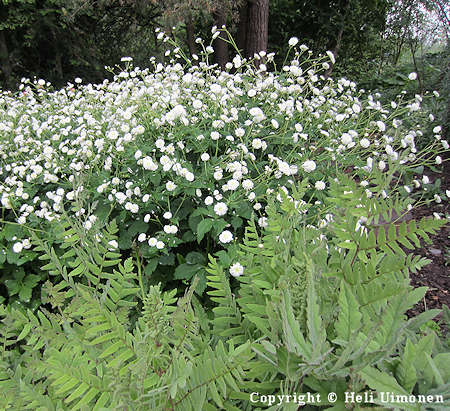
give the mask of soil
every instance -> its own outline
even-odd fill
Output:
[[[416,315],[426,310],[433,309],[440,309],[445,305],[450,306],[450,225],[446,224],[438,233],[430,237],[432,244],[425,244],[423,248],[414,251],[414,253],[425,257],[432,262],[416,273],[411,273],[411,284],[416,287],[427,286],[428,290],[423,300],[421,301],[407,313],[409,317]],[[450,201],[443,200],[440,204],[433,202],[432,204],[412,210],[412,216],[415,220],[427,216],[431,216],[435,211],[441,215],[446,216],[450,214]],[[441,178],[442,193],[446,190],[450,190],[450,158],[444,164],[443,174],[438,174],[430,171],[425,173],[429,178],[432,183],[436,178]],[[443,331],[449,332],[446,326]]]

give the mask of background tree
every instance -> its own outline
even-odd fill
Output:
[[[0,0],[0,85],[12,89],[20,78],[37,76],[52,81],[57,87],[78,76],[89,82],[99,82],[108,74],[103,67],[116,65],[122,56],[132,56],[136,65],[143,67],[148,66],[150,57],[165,58],[154,29],[161,26],[169,35],[176,35],[188,55],[198,54],[199,48],[194,39],[201,37],[208,42],[213,40],[215,62],[222,68],[233,55],[222,29],[223,24],[231,32],[242,55],[252,58],[256,52],[269,49],[277,53],[277,65],[282,63],[289,38],[294,36],[315,51],[332,50],[337,57],[336,66],[330,68],[328,74],[333,70],[339,75],[362,79],[381,73],[386,65],[396,65],[405,51],[416,60],[419,72],[421,62],[416,58],[425,52],[424,45],[429,38],[448,39],[449,6],[441,0],[318,0],[314,2],[303,0],[170,0],[164,1],[150,0]],[[220,34],[212,34],[211,29],[215,24]]]

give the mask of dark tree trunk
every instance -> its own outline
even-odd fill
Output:
[[[246,42],[248,22],[248,2],[244,1],[241,6],[239,10],[239,20],[238,24],[236,40],[236,44],[240,52],[246,57],[245,49],[246,51]]]
[[[248,20],[246,40],[246,57],[252,58],[255,53],[259,53],[261,51],[267,51],[268,37],[269,0],[253,0],[248,2]],[[254,62],[258,65],[258,59]]]
[[[394,58],[394,66],[397,66],[401,53],[403,46],[405,38],[404,34],[401,38],[400,42],[396,45],[396,52]]]
[[[4,79],[4,84],[7,89],[11,89],[13,85],[12,78],[12,65],[11,65],[9,53],[7,45],[6,38],[4,31],[0,29],[0,70],[3,75]]]
[[[197,52],[195,44],[195,35],[194,24],[192,20],[192,16],[189,14],[186,18],[186,39],[189,51],[191,56],[195,54],[197,54]]]
[[[219,5],[215,11],[213,15],[215,24],[217,27],[220,34],[214,41],[213,45],[214,51],[214,58],[215,62],[224,70],[226,64],[229,60],[228,51],[228,43],[222,39],[227,38],[227,34],[222,30],[222,26],[225,26],[227,18],[226,9],[223,5]]]

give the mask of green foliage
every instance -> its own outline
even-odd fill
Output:
[[[340,185],[347,194],[331,186],[332,199],[337,211],[332,222],[321,228],[310,227],[305,214],[299,213],[297,204],[305,195],[308,186],[301,183],[290,198],[281,191],[281,212],[276,199],[269,201],[267,227],[261,230],[252,223],[247,226],[241,247],[209,257],[207,284],[213,312],[205,311],[194,294],[198,276],[183,297],[176,297],[176,290],[163,292],[159,285],[145,286],[132,258],[123,260],[117,252],[109,251],[118,231],[115,221],[88,237],[69,219],[62,219],[60,234],[64,254],[58,255],[47,242],[35,235],[33,239],[34,249],[47,264],[43,267],[56,279],[59,272],[64,280],[46,283],[43,303],[37,312],[0,305],[0,407],[11,409],[117,409],[122,408],[166,410],[223,409],[236,410],[264,404],[261,397],[252,402],[251,393],[275,395],[309,391],[321,395],[321,407],[344,407],[345,391],[363,393],[367,390],[390,392],[395,395],[428,394],[448,396],[448,350],[429,327],[423,332],[423,326],[440,311],[433,309],[409,320],[404,314],[426,293],[424,288],[413,289],[409,283],[409,272],[419,269],[427,261],[404,254],[399,245],[412,245],[445,224],[445,220],[410,221],[407,226],[388,223],[386,229],[374,226],[392,207],[399,210],[403,202],[392,199],[389,204],[362,196],[361,190],[345,176],[339,176]],[[226,269],[238,261],[245,270],[232,281]],[[374,402],[383,407],[396,406],[392,399],[377,397]],[[355,215],[367,217],[365,230],[358,230]],[[328,403],[326,393],[337,392],[337,404]],[[185,261],[201,265],[202,259],[194,253]],[[407,403],[404,409],[419,409],[417,404]]]

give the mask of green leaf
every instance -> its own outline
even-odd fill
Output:
[[[380,371],[373,367],[367,366],[360,372],[363,379],[371,389],[380,392],[386,392],[391,393],[395,395],[400,395],[409,396],[409,393],[402,387],[398,383],[395,378],[388,374],[384,372]],[[407,403],[402,403],[402,408],[409,410],[417,410],[421,408],[415,405]],[[394,405],[390,403],[383,402],[382,405],[387,406],[392,406]],[[394,406],[394,407],[398,407],[398,404]]]
[[[315,291],[314,280],[310,279],[308,286],[307,305],[307,325],[309,333],[309,339],[314,350],[317,355],[322,352],[323,345],[326,339],[325,329],[322,324],[322,320],[319,305],[317,299],[317,295]]]
[[[26,323],[23,329],[17,338],[16,342],[17,341],[19,341],[23,339],[28,335],[32,328],[32,325],[30,323]]]
[[[231,220],[231,223],[234,229],[236,230],[240,228],[243,224],[243,219],[237,216],[233,216]]]
[[[210,231],[213,225],[214,220],[210,219],[203,219],[197,226],[197,241],[199,244],[202,240],[205,234]]]
[[[183,263],[185,264],[180,264],[176,269],[174,273],[174,278],[177,279],[189,279],[193,277],[198,271],[202,270],[203,267],[197,264],[191,265],[192,264]]]
[[[83,382],[79,386],[76,390],[72,392],[70,396],[65,399],[65,402],[68,403],[80,397],[89,387],[89,385]]]
[[[148,224],[142,221],[134,221],[130,226],[128,229],[128,234],[132,237],[139,233],[146,233],[146,232],[148,229]]]
[[[31,298],[32,292],[32,288],[27,286],[24,284],[20,290],[19,293],[19,297],[22,301],[27,302],[29,302]]]
[[[197,264],[204,265],[206,262],[206,258],[204,254],[196,251],[191,251],[193,252],[189,252],[186,256],[186,261],[184,261],[188,264]]]
[[[147,260],[147,263],[145,267],[144,272],[146,275],[150,275],[154,272],[158,265],[159,258],[154,258]]]
[[[349,285],[343,280],[341,282],[341,288],[338,301],[340,310],[337,323],[336,324],[336,330],[339,338],[346,341],[350,341],[354,332],[358,330],[361,326],[361,319],[362,315],[359,310],[359,305]]]
[[[403,355],[397,369],[396,375],[398,376],[398,380],[407,391],[411,393],[417,381],[417,376],[413,361],[416,355],[415,347],[414,346],[408,338]]]
[[[120,340],[112,344],[97,357],[100,359],[105,358],[115,353],[119,348],[123,347],[124,343]]]
[[[89,402],[95,398],[95,397],[99,392],[96,388],[92,387],[83,397],[72,409],[72,410],[76,410],[81,408],[86,405],[90,403]],[[107,399],[108,397],[109,399],[109,393],[103,393],[97,402],[98,403],[102,397],[106,394],[108,395]],[[101,405],[105,405],[106,401]],[[95,407],[94,410],[96,409]]]

